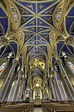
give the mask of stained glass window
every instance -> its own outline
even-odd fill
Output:
[[[6,66],[6,62],[4,63],[0,66],[0,76],[4,70]]]
[[[69,62],[68,63],[68,64],[72,72],[73,74],[74,72],[74,67],[73,63]]]

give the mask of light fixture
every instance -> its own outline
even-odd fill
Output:
[[[11,51],[8,56],[8,60],[12,55],[13,53]]]
[[[36,87],[39,87],[39,84],[37,82]]]
[[[65,52],[62,52],[62,55],[65,56],[66,55]]]
[[[53,76],[54,75],[51,75],[51,79]]]
[[[37,58],[36,57],[35,62],[37,62]]]
[[[65,53],[66,52],[62,52],[62,55],[66,58],[67,57]]]
[[[37,63],[35,63],[35,66],[37,66]]]

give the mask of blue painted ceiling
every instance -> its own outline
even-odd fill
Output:
[[[26,55],[29,54],[29,60],[33,58],[31,57],[39,57],[44,59],[45,60],[46,60],[46,56],[44,55],[48,55],[48,46],[50,43],[50,33],[51,29],[55,27],[53,19],[54,15],[54,13],[60,2],[56,1],[58,0],[46,1],[28,1],[30,2],[26,1],[22,2],[22,0],[21,1],[19,0],[15,0],[13,3],[17,9],[20,14],[21,20],[20,18],[20,23],[19,28],[21,28],[23,30],[24,34],[24,41],[23,45],[25,44],[27,45],[28,43],[28,45],[25,52],[26,52]],[[0,7],[0,36],[4,36],[7,32],[9,25],[8,17],[5,11]],[[66,29],[69,34],[74,35],[74,6],[73,6],[66,16]],[[4,55],[4,57],[6,52],[11,52],[12,50],[13,48],[13,50],[16,56],[17,52],[17,47],[16,43],[12,42],[9,44],[11,45],[12,49],[8,46],[9,47],[4,48],[4,47],[2,48],[0,53],[2,53],[2,52],[4,53],[0,56]],[[57,45],[57,49],[58,55],[61,48],[64,51],[68,52],[70,54],[72,53],[69,51],[73,49],[69,46],[68,45],[69,49],[68,50],[67,46],[62,47],[64,43],[63,42],[59,42]],[[17,15],[15,15],[14,17],[15,19]],[[14,9],[11,10],[14,12]],[[4,52],[3,52],[3,49],[5,49]]]
[[[5,35],[8,29],[8,18],[3,9],[1,7],[0,9],[0,36],[1,36]]]
[[[69,11],[66,17],[66,25],[67,31],[69,34],[74,36],[74,5]]]
[[[36,58],[37,54],[39,57],[40,53],[42,58],[42,54],[43,53],[43,55],[45,55],[44,52],[47,54],[48,54],[48,51],[47,44],[50,44],[50,36],[49,34],[52,28],[55,27],[53,21],[53,15],[55,10],[59,3],[59,2],[56,1],[58,0],[54,0],[49,2],[41,1],[42,2],[37,1],[31,2],[33,1],[29,2],[31,1],[27,2],[29,1],[24,2],[26,1],[22,2],[22,1],[20,2],[19,0],[15,0],[18,2],[14,2],[15,5],[18,9],[20,13],[21,17],[20,27],[24,29],[23,30],[25,34],[24,38],[24,42],[25,44],[29,44],[30,46],[27,47],[27,54],[29,51],[32,58],[33,54]],[[42,53],[39,51],[40,50],[40,46],[42,50],[43,50]],[[37,45],[37,49],[36,47]],[[39,56],[38,54],[39,52]]]

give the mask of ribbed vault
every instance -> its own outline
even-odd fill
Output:
[[[35,89],[37,83],[38,84],[39,84],[42,91],[44,91],[44,88],[51,85],[48,83],[48,79],[53,81],[55,76],[53,75],[57,70],[59,75],[60,71],[59,63],[62,63],[65,67],[67,64],[65,60],[69,61],[69,65],[72,66],[73,69],[71,69],[74,73],[74,62],[74,13],[74,1],[72,0],[32,0],[5,0],[1,0],[0,3],[0,61],[1,59],[0,66],[1,64],[0,76],[3,81],[1,87],[2,87],[4,81],[7,75],[3,74],[2,65],[3,67],[7,66],[2,62],[6,63],[8,60],[9,64],[7,64],[11,67],[15,61],[15,70],[15,75],[18,71],[22,71],[21,74],[22,74],[20,79],[21,81],[21,85],[23,80],[26,80],[26,85],[30,86],[31,90]],[[72,72],[72,76],[69,71],[69,75],[71,83],[74,87],[74,80],[73,73]],[[18,75],[16,75],[15,77],[14,84],[16,79],[18,79]],[[62,79],[57,76],[57,80]],[[8,79],[10,79],[11,78],[9,74]],[[13,83],[11,81],[8,85]],[[1,97],[4,98],[3,96],[4,92]],[[0,99],[3,100],[5,99]]]

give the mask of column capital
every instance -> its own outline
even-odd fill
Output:
[[[14,59],[12,63],[16,65],[20,62],[18,60]]]
[[[59,60],[56,60],[56,62],[59,66],[60,63],[61,65],[62,63],[61,59],[57,59]]]
[[[22,74],[25,72],[21,70],[17,73]]]

